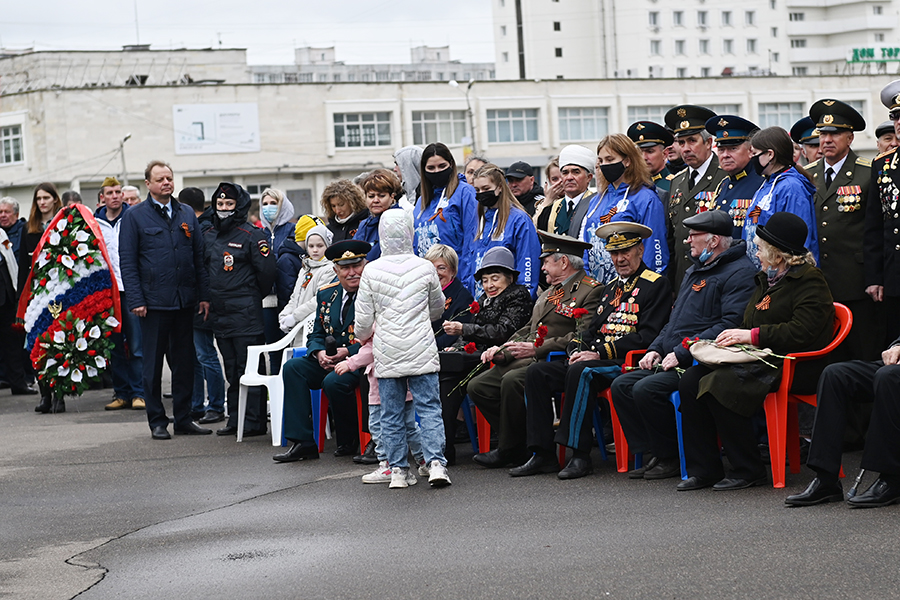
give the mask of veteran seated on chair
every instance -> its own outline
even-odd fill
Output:
[[[640,369],[617,377],[611,385],[612,400],[630,450],[635,453],[652,454],[652,459],[644,461],[644,466],[629,472],[629,478],[662,479],[680,475],[680,465],[674,408],[670,401],[670,394],[678,389],[679,372],[692,364],[691,353],[681,344],[685,338],[715,339],[721,331],[738,326],[755,286],[754,277],[757,270],[746,254],[746,243],[742,240],[732,241],[733,220],[725,211],[713,210],[700,213],[684,220],[684,224],[688,229],[687,242],[694,263],[686,272],[668,323],[652,343],[647,353],[639,363]]]
[[[482,362],[495,364],[493,368],[471,379],[466,388],[470,399],[480,410],[492,427],[498,429],[498,448],[474,457],[476,463],[489,468],[499,468],[510,464],[519,465],[526,461],[525,411],[524,386],[526,369],[536,361],[543,361],[552,351],[563,351],[578,329],[584,329],[600,302],[602,285],[584,272],[582,255],[591,245],[570,237],[539,232],[542,242],[542,268],[550,287],[539,296],[533,308],[530,322],[520,329],[502,346],[493,346],[482,354]]]
[[[525,382],[527,429],[527,449],[534,453],[526,463],[509,471],[513,477],[556,472],[559,468],[554,452],[554,442],[573,448],[573,454],[566,466],[557,476],[561,479],[575,479],[592,473],[590,454],[592,445],[591,424],[597,394],[606,389],[614,378],[619,375],[628,351],[646,349],[669,319],[672,297],[670,280],[649,269],[643,261],[644,241],[653,234],[650,228],[638,223],[622,221],[608,223],[596,229],[596,235],[603,240],[618,276],[607,283],[603,290],[600,304],[587,328],[580,331],[567,347],[568,359],[533,363],[527,369]],[[558,429],[554,439],[553,426],[553,395],[563,391],[565,395]],[[602,432],[598,432],[598,440],[602,442]]]
[[[307,340],[307,355],[287,361],[282,370],[284,385],[284,437],[293,444],[288,451],[273,457],[277,462],[290,462],[318,458],[318,447],[314,439],[310,389],[321,389],[327,397],[332,410],[337,448],[335,456],[353,456],[359,444],[356,390],[360,384],[361,370],[338,375],[333,371],[336,364],[359,351],[360,345],[354,334],[354,302],[371,244],[358,240],[345,240],[330,246],[324,255],[333,262],[338,281],[321,287],[316,296],[317,313],[314,328]]]

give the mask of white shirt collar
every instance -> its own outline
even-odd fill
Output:
[[[161,203],[151,196],[150,197],[151,201],[158,206],[162,207],[171,218],[172,214],[172,203],[171,198],[168,204],[163,204]]]
[[[826,171],[830,166],[834,171],[834,177],[836,178],[839,173],[840,173],[841,169],[849,154],[849,151],[847,155],[846,155],[835,164],[829,164],[828,159],[823,157],[825,166]]]
[[[565,196],[565,202],[567,206],[570,201],[575,203],[573,205],[577,207],[580,201],[584,196],[588,190],[584,190],[586,191],[582,193],[575,197],[571,197]]]
[[[710,153],[710,156],[706,160],[700,167],[696,169],[698,175],[695,182],[699,182],[706,174],[711,164],[713,157],[713,153]],[[694,170],[692,167],[688,167],[693,171]]]

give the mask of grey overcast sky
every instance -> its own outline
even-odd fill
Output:
[[[91,0],[80,2],[57,0],[40,0],[29,2],[5,2],[0,19],[0,46],[11,49],[62,50],[109,50],[136,43],[149,44],[156,49],[218,47],[247,49],[250,64],[287,64],[293,62],[293,48],[301,46],[335,46],[337,59],[349,63],[409,62],[409,47],[421,45],[450,45],[452,60],[490,62],[494,60],[491,5],[489,0],[279,0]]]

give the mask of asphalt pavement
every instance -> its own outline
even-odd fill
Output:
[[[319,461],[276,465],[270,437],[251,437],[238,445],[233,437],[192,436],[153,441],[143,411],[103,411],[110,391],[93,391],[67,403],[68,412],[57,415],[34,414],[35,397],[13,397],[3,390],[0,399],[0,598],[30,599],[257,598],[807,598],[897,597],[899,588],[897,507],[853,511],[842,503],[794,510],[783,506],[783,497],[806,486],[812,471],[788,474],[786,490],[761,487],[735,492],[675,492],[676,479],[652,482],[630,480],[594,453],[595,474],[580,480],[560,482],[553,474],[513,480],[503,471],[488,471],[472,464],[469,444],[458,445],[459,465],[450,468],[452,487],[432,490],[424,480],[404,491],[360,483],[360,476],[372,470],[332,456],[332,439]],[[845,455],[844,470],[853,477],[857,470],[860,452]]]

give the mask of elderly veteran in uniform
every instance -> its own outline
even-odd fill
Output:
[[[857,359],[864,360],[877,360],[883,348],[883,317],[880,308],[866,292],[863,258],[863,244],[865,232],[865,211],[871,177],[871,160],[858,156],[851,148],[855,131],[863,131],[866,126],[865,120],[854,108],[838,100],[824,99],[814,103],[810,109],[810,117],[818,129],[822,158],[806,166],[806,171],[812,175],[816,185],[814,198],[819,251],[818,261],[835,301],[842,303],[852,311],[854,318],[853,326],[846,340],[833,354],[834,361]]]
[[[727,174],[719,167],[719,159],[712,150],[712,136],[706,129],[706,122],[717,115],[705,107],[690,105],[680,105],[669,110],[665,116],[666,125],[674,132],[676,146],[686,166],[671,182],[668,209],[669,225],[668,238],[670,251],[668,274],[673,283],[673,288],[678,290],[685,273],[691,265],[690,257],[681,244],[688,232],[684,219],[713,207],[716,187]]]
[[[751,149],[750,138],[759,128],[753,123],[735,115],[720,115],[707,120],[706,130],[716,138],[720,166],[729,175],[720,181],[715,191],[715,202],[712,208],[725,211],[732,217],[734,226],[732,236],[737,239],[741,238],[746,211],[755,193],[763,183],[763,177],[752,168],[748,168],[751,158]]]
[[[820,159],[822,157],[819,142],[819,133],[813,120],[808,116],[806,116],[796,122],[792,127],[789,133],[793,143],[801,145],[801,154],[806,160],[807,165]]]
[[[360,384],[361,370],[353,371],[338,376],[334,371],[335,365],[358,352],[361,346],[354,333],[354,304],[361,277],[371,245],[364,241],[350,239],[336,243],[329,247],[324,256],[333,262],[338,281],[321,287],[316,296],[317,311],[314,328],[307,340],[307,355],[287,361],[281,370],[285,388],[284,403],[284,437],[293,444],[288,451],[273,457],[276,462],[290,462],[318,458],[318,449],[313,436],[312,412],[310,389],[321,389],[327,396],[334,419],[334,427],[337,446],[334,456],[354,456],[359,443],[356,391]]]
[[[753,417],[762,406],[767,394],[777,389],[780,383],[782,359],[771,356],[762,361],[714,367],[701,363],[686,370],[679,383],[685,456],[688,478],[676,486],[679,492],[711,487],[716,491],[736,490],[763,484],[767,479],[766,469],[758,449]],[[728,329],[719,333],[715,341],[721,346],[747,344],[770,349],[776,354],[815,351],[823,348],[832,340],[835,310],[828,286],[812,255],[804,246],[808,228],[802,218],[791,213],[781,212],[774,214],[765,225],[758,228],[758,253],[763,269],[756,274],[756,288],[747,305],[740,328]],[[791,389],[797,393],[812,393],[824,365],[818,361],[799,363]],[[726,473],[722,463],[719,439],[732,468]]]
[[[628,127],[626,134],[639,148],[649,169],[652,181],[660,192],[661,199],[667,199],[667,193],[670,189],[670,184],[674,176],[667,168],[666,155],[666,148],[674,143],[674,135],[664,127],[656,123],[648,121],[638,121]]]
[[[563,181],[564,196],[555,221],[554,233],[578,238],[593,195],[587,189],[595,171],[597,159],[596,153],[582,146],[576,145],[570,145],[563,148],[559,156],[559,166]]]
[[[473,378],[468,384],[466,392],[493,428],[498,429],[498,449],[474,456],[475,462],[489,468],[503,467],[511,464],[519,465],[526,461],[526,415],[524,388],[527,368],[536,362],[545,360],[550,352],[563,351],[579,329],[584,329],[598,306],[603,288],[601,284],[586,274],[583,268],[582,254],[589,244],[570,238],[541,232],[542,243],[542,267],[550,287],[539,296],[533,308],[530,323],[519,329],[503,346],[493,346],[482,354],[482,363],[494,363],[494,367]]]
[[[745,242],[732,240],[732,220],[724,211],[711,210],[684,220],[689,232],[686,241],[695,264],[687,271],[669,320],[639,364],[640,370],[620,375],[611,385],[612,400],[631,451],[653,454],[643,467],[629,472],[629,478],[660,479],[678,476],[680,469],[674,409],[669,399],[670,394],[678,389],[680,376],[676,369],[687,369],[693,362],[690,352],[682,343],[685,338],[715,339],[723,330],[735,327],[740,323],[754,286],[754,276],[757,270],[747,256]]]
[[[590,455],[592,444],[591,415],[596,404],[596,397],[619,374],[628,351],[644,349],[654,340],[668,319],[671,307],[671,285],[669,279],[654,272],[643,262],[644,240],[653,236],[651,229],[641,224],[629,222],[612,222],[597,228],[597,236],[603,238],[618,275],[604,286],[600,305],[587,328],[580,331],[567,347],[568,361],[536,362],[528,367],[525,384],[528,450],[535,453],[524,465],[511,469],[509,474],[515,477],[554,472],[560,469],[554,454],[554,442],[571,447],[573,454],[566,466],[558,475],[560,479],[575,479],[593,472]],[[565,391],[565,398],[555,439],[553,431],[553,395]]]
[[[878,154],[882,154],[890,150],[900,146],[894,130],[894,124],[889,120],[881,123],[877,126],[875,131],[876,143]]]

